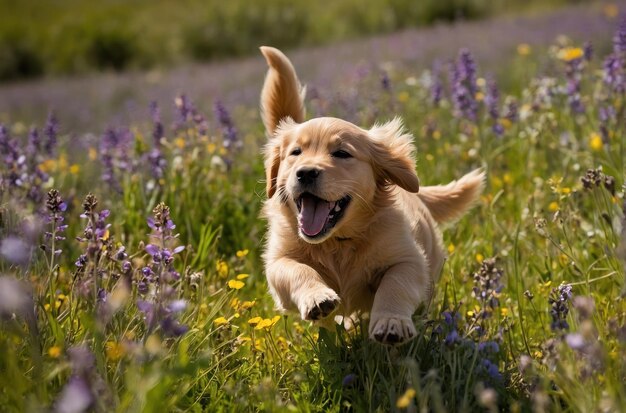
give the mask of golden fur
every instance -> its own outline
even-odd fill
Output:
[[[415,168],[413,137],[404,131],[399,118],[366,130],[341,119],[325,117],[305,121],[304,93],[292,64],[278,49],[261,47],[269,67],[261,95],[261,109],[269,141],[264,149],[268,198],[262,211],[269,224],[268,238],[264,259],[269,288],[279,310],[296,310],[304,320],[321,320],[336,312],[349,325],[353,317],[370,313],[369,335],[375,340],[390,344],[406,341],[416,335],[412,316],[420,304],[428,303],[445,258],[437,224],[459,218],[475,203],[484,186],[484,174],[478,169],[447,185],[420,187]]]

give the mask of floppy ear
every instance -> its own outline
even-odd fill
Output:
[[[405,133],[401,120],[399,118],[395,118],[384,125],[375,125],[369,132],[371,144],[370,149],[376,175],[386,182],[393,183],[410,192],[417,193],[419,190],[419,180],[415,171],[415,149],[412,135]]]
[[[276,129],[281,121],[288,117],[297,123],[303,122],[305,117],[304,99],[305,93],[305,88],[301,86],[293,65],[287,57],[279,50],[272,47],[262,46],[260,49],[266,60],[269,67],[264,83],[261,95],[261,112],[266,131],[269,136],[273,136]]]
[[[280,146],[278,138],[274,137],[269,142],[264,149],[264,162],[266,177],[266,191],[268,199],[272,197],[276,191],[276,181],[280,164]]]
[[[277,181],[278,173],[282,156],[281,155],[282,147],[286,139],[288,139],[293,128],[298,125],[289,117],[287,117],[280,121],[275,130],[273,135],[269,136],[268,142],[265,146],[263,151],[264,155],[264,164],[266,176],[266,191],[268,198],[271,198],[277,190]]]

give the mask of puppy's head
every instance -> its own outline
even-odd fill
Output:
[[[378,200],[386,194],[390,185],[397,185],[411,192],[419,191],[419,182],[414,169],[414,148],[411,135],[404,134],[401,122],[397,119],[369,130],[362,129],[349,122],[334,118],[325,117],[304,121],[304,90],[289,59],[277,49],[263,46],[261,50],[270,68],[266,77],[261,96],[261,105],[263,118],[269,140],[265,150],[265,163],[268,198],[277,197],[281,203],[287,206],[297,224],[300,237],[311,243],[320,243],[335,234],[344,236],[352,233],[351,229],[362,227],[375,211]]]
[[[266,147],[265,158],[267,177],[267,193],[270,198],[276,196],[280,202],[288,206],[296,221],[300,237],[310,243],[320,243],[337,233],[349,236],[355,228],[363,228],[364,220],[375,212],[377,198],[385,194],[390,185],[397,185],[411,192],[418,192],[419,182],[414,170],[413,146],[410,135],[403,134],[400,120],[394,120],[384,125],[365,130],[343,120],[325,117],[315,119],[299,124],[291,120],[282,121]]]

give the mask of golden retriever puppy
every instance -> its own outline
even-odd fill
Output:
[[[304,320],[321,320],[335,313],[343,318],[348,326],[355,317],[369,313],[369,334],[372,339],[388,344],[401,343],[417,335],[412,316],[420,304],[428,303],[445,258],[437,224],[458,218],[475,203],[484,186],[484,173],[476,170],[447,185],[420,187],[415,168],[413,137],[404,131],[399,118],[367,130],[338,118],[324,117],[305,121],[304,90],[291,63],[283,53],[272,47],[261,47],[269,67],[261,95],[261,112],[269,140],[265,149],[266,188],[267,198],[262,212],[269,222],[268,239],[264,255],[265,269],[270,291],[279,310],[296,310]]]

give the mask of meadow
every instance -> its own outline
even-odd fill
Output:
[[[172,102],[152,102],[143,121],[78,134],[63,128],[63,120],[52,112],[37,128],[14,118],[0,125],[0,406],[6,412],[163,411],[500,411],[575,412],[626,411],[626,234],[625,163],[626,18],[606,19],[614,35],[601,44],[578,42],[562,36],[540,49],[522,42],[500,65],[501,77],[482,70],[470,47],[450,52],[450,61],[433,60],[431,69],[416,72],[406,65],[363,71],[337,89],[310,89],[307,112],[341,117],[365,127],[400,114],[414,136],[418,154],[417,170],[423,185],[445,183],[474,168],[484,167],[488,185],[478,206],[443,233],[448,256],[431,307],[414,317],[419,337],[399,347],[381,346],[367,338],[366,320],[353,331],[320,329],[291,315],[276,314],[265,283],[261,259],[266,224],[258,217],[264,194],[262,158],[263,130],[256,107],[230,108],[216,99],[212,113],[203,113],[187,95],[172,96]]]

